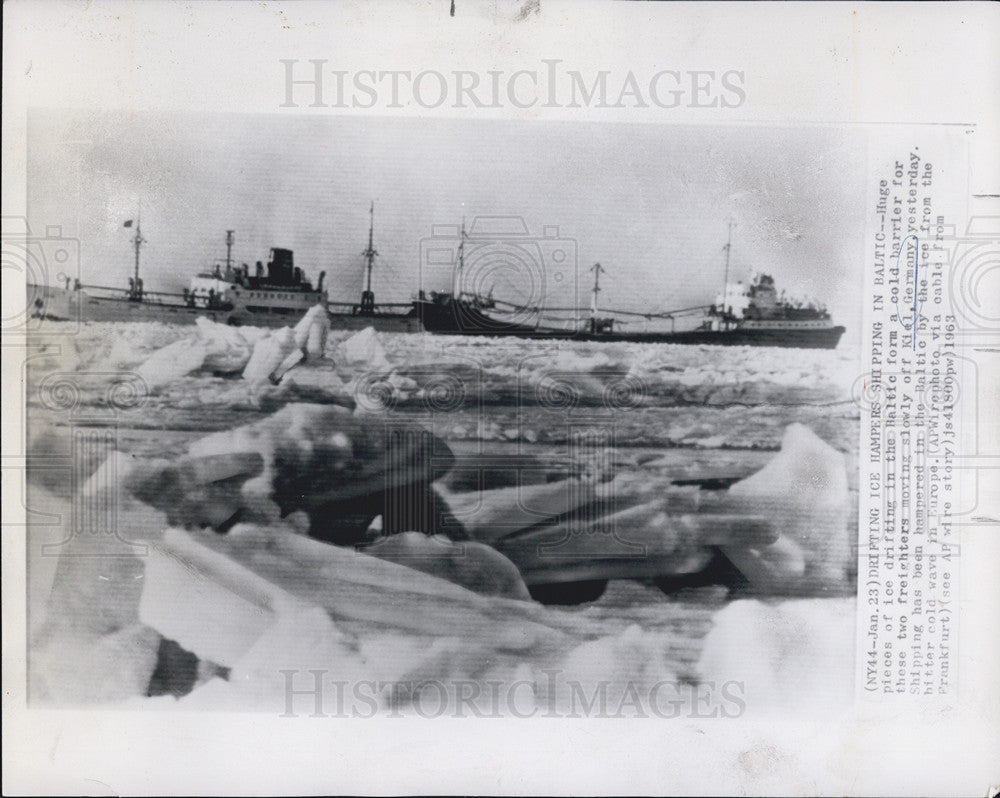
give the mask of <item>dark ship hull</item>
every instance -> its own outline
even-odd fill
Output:
[[[838,344],[846,328],[821,321],[776,320],[734,322],[721,329],[697,329],[684,331],[632,332],[613,330],[613,326],[585,326],[578,329],[563,329],[520,323],[512,323],[492,317],[467,302],[446,297],[435,300],[420,300],[415,303],[424,329],[436,334],[491,336],[513,336],[527,338],[601,342],[619,341],[624,342],[699,345],[755,346],[834,349]]]
[[[423,328],[416,308],[410,303],[399,303],[378,305],[370,310],[357,305],[352,306],[330,303],[327,313],[332,330],[362,330],[370,326],[379,332],[420,332]]]
[[[349,330],[361,330],[371,327],[380,332],[419,332],[423,330],[419,318],[415,313],[403,314],[381,314],[377,313],[373,315],[330,313],[329,318],[332,329]]]

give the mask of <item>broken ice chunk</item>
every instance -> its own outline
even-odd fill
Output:
[[[300,401],[329,402],[345,403],[352,400],[352,393],[332,367],[320,368],[310,366],[295,368],[288,372],[282,380],[280,390],[283,395],[296,398]]]
[[[417,532],[405,532],[379,540],[364,551],[373,556],[443,578],[481,594],[528,600],[530,596],[517,568],[508,558],[490,546],[469,541],[455,543],[440,535],[430,536]]]
[[[206,345],[199,340],[182,339],[154,352],[136,371],[150,389],[156,389],[203,367],[208,351]]]
[[[260,474],[263,469],[263,458],[255,452],[235,451],[222,454],[198,457],[183,457],[173,461],[147,461],[136,467],[129,475],[124,484],[132,495],[144,502],[163,511],[171,524],[189,527],[211,526],[217,528],[222,526],[239,512],[253,510],[258,516],[263,508],[258,503],[250,507],[241,489],[246,481]],[[264,511],[264,517],[271,517],[277,513]]]
[[[195,536],[177,529],[168,529],[161,541],[152,547],[146,566],[145,585],[139,607],[139,616],[143,622],[199,657],[226,666],[234,666],[282,616],[293,616],[308,609],[308,605],[222,554],[200,544]]]
[[[156,662],[159,635],[139,623],[138,607],[144,576],[144,554],[166,526],[164,514],[137,500],[124,486],[138,466],[134,459],[116,452],[95,472],[74,498],[73,523],[67,527],[68,538],[53,548],[58,555],[43,624],[33,630],[29,658],[31,699],[71,702],[115,699],[143,695]]]
[[[779,536],[777,541],[769,546],[725,546],[723,552],[757,589],[770,592],[834,589],[844,587],[850,556],[850,546],[847,519],[849,497],[844,456],[801,424],[792,424],[785,432],[781,450],[764,468],[730,487],[726,500],[731,507],[740,506],[748,513],[756,513],[770,518]]]
[[[302,349],[293,349],[272,373],[270,376],[273,381],[278,381],[291,369],[304,359],[305,355]]]
[[[557,687],[556,694],[548,699],[562,705],[568,704],[567,686],[579,683],[587,687],[587,694],[595,693],[598,688],[602,690],[606,687],[612,696],[619,696],[623,691],[638,690],[644,695],[650,695],[654,685],[667,686],[663,699],[665,705],[669,698],[671,684],[676,682],[677,674],[666,658],[671,638],[662,632],[644,630],[634,622],[616,635],[603,637],[580,644],[566,655],[559,667],[560,678],[549,683]]]
[[[300,510],[310,513],[312,536],[345,545],[365,542],[365,531],[376,515],[384,514],[387,533],[412,530],[431,532],[438,526],[449,535],[461,535],[460,524],[445,525],[431,483],[450,468],[454,458],[445,443],[419,425],[401,421],[389,425],[365,416],[356,416],[336,405],[290,404],[263,420],[231,431],[215,433],[191,444],[189,451],[193,459],[223,453],[259,453],[264,465],[260,475],[245,482],[241,490],[244,499],[274,501],[284,514]]]
[[[324,312],[324,323],[313,323],[309,328],[308,335],[304,349],[307,356],[311,359],[317,359],[324,356],[329,327],[329,323]]]
[[[249,338],[250,333],[241,329],[215,322],[203,317],[197,317],[196,322],[199,337],[206,347],[207,351],[204,367],[214,372],[226,374],[241,372],[245,367],[252,353],[253,341]]]
[[[391,368],[391,364],[374,328],[369,326],[353,335],[341,343],[338,349],[337,363],[342,363],[355,369],[364,368],[372,371],[387,370]]]
[[[118,701],[132,697],[144,696],[157,663],[160,635],[148,626],[136,623],[100,636],[73,633],[70,629],[34,647],[29,654],[30,667],[29,692],[31,700],[64,705]]]
[[[753,600],[734,601],[716,613],[711,631],[705,638],[697,669],[701,682],[740,685],[745,709],[755,714],[774,712],[800,712],[812,709],[828,711],[849,706],[853,690],[855,618],[854,598],[815,598],[789,600],[774,604]]]
[[[70,537],[60,546],[47,615],[53,624],[83,634],[105,634],[127,626],[137,620],[137,605],[143,570],[144,555],[150,541],[158,538],[167,525],[164,513],[138,500],[124,487],[140,466],[132,457],[116,452],[101,466],[81,489],[75,500],[77,509]]]
[[[286,327],[257,342],[249,361],[243,371],[243,378],[253,385],[266,383],[285,362],[288,357],[296,350],[295,336],[291,328]]]
[[[288,687],[306,678],[312,680],[311,670],[320,670],[342,679],[347,676],[364,677],[360,655],[350,647],[325,610],[320,607],[303,604],[299,610],[280,613],[233,666],[228,679],[234,688],[244,694],[244,701],[251,697],[256,704],[262,705],[262,699],[270,695],[272,708],[287,706]]]
[[[329,331],[329,318],[325,308],[321,305],[316,305],[310,309],[296,325],[294,329],[294,338],[296,347],[304,352],[307,358],[312,359],[322,358],[324,354],[327,335]]]

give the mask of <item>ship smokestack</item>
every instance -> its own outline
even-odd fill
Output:
[[[318,278],[317,291],[322,293],[323,287],[323,283],[326,275],[326,271],[321,271]]]

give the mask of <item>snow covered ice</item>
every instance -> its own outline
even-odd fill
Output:
[[[294,332],[289,328],[282,328],[266,338],[258,341],[242,373],[243,379],[252,385],[260,384],[278,378],[302,358],[301,350],[297,349]]]
[[[697,669],[700,679],[720,684],[739,680],[743,685],[743,696],[749,714],[784,714],[808,711],[829,715],[848,707],[853,697],[855,602],[852,598],[813,598],[778,601],[742,600],[733,602],[716,614],[712,629],[705,639]]]
[[[643,698],[660,682],[675,701],[707,684],[739,683],[745,710],[830,704],[850,683],[834,665],[854,627],[850,539],[855,533],[857,409],[851,398],[851,357],[842,351],[808,351],[470,339],[330,329],[315,312],[309,320],[279,331],[227,327],[202,320],[195,329],[155,324],[89,324],[58,346],[42,347],[28,371],[29,452],[70,451],[67,419],[45,379],[54,373],[74,379],[73,410],[107,409],[110,387],[137,374],[146,388],[114,406],[118,456],[92,476],[86,491],[125,496],[117,522],[122,538],[102,539],[121,555],[108,570],[101,557],[30,564],[32,700],[51,703],[126,702],[130,705],[244,708],[277,713],[284,711],[286,683],[278,670],[328,669],[332,678],[410,683],[421,679],[532,684],[516,700],[571,711],[575,684],[589,696],[607,682],[611,714],[633,687]],[[513,560],[491,548],[479,558],[460,540],[435,539],[398,526],[365,497],[383,489],[386,474],[375,465],[386,443],[370,429],[423,429],[430,437],[413,440],[408,469],[428,452],[427,477],[412,481],[431,508],[440,498],[473,530],[478,499],[471,476],[444,488],[439,475],[486,461],[496,485],[569,485],[596,464],[621,501],[636,501],[645,529],[679,530],[640,502],[693,502],[697,514],[721,495],[747,517],[779,518],[776,540],[721,547],[750,583],[742,588],[696,584],[668,597],[648,579],[612,579],[602,597],[576,607],[544,606],[528,597]],[[326,532],[362,542],[362,552],[316,539],[314,510],[288,498],[323,489],[328,506],[355,507],[359,516]],[[28,479],[33,506],[63,506],[73,498],[40,470]],[[161,699],[147,694],[170,656],[186,661],[189,673]],[[419,697],[395,687],[377,696],[379,707],[412,707]],[[182,551],[202,569],[170,571],[170,552]],[[712,539],[740,543],[739,531],[719,528]],[[693,573],[712,560],[710,549],[689,559]],[[303,477],[274,491],[292,463]],[[31,540],[58,541],[61,535],[40,527]],[[601,441],[598,450],[579,449],[581,439]],[[132,544],[152,546],[151,556],[135,554]],[[495,577],[494,590],[481,590],[487,572]],[[450,464],[432,471],[446,450]]]
[[[335,359],[339,362],[356,369],[363,369],[367,371],[381,371],[390,368],[391,364],[378,333],[372,327],[368,327],[363,330],[352,335],[342,342],[337,348]]]

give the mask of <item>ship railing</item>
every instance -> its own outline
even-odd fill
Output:
[[[84,285],[81,289],[89,291],[102,291],[114,294],[129,296],[131,293],[130,289],[121,287],[114,287],[94,285]],[[184,295],[179,293],[148,291],[144,289],[142,293],[143,298],[150,297],[160,297],[180,300],[183,304]]]
[[[412,309],[414,303],[412,302],[391,302],[379,303],[375,305],[374,310],[375,315],[378,315],[380,311],[387,309]],[[327,309],[336,308],[341,308],[356,314],[360,309],[359,303],[327,301],[327,304]]]
[[[223,295],[218,296],[216,305],[210,306],[209,298],[201,295],[193,295],[193,305],[190,300],[192,295],[188,294],[145,290],[141,294],[141,301],[146,304],[169,305],[179,305],[183,306],[217,310],[226,309],[226,303],[220,301]],[[93,285],[83,285],[81,289],[89,292],[98,291],[129,299],[134,295],[128,288]]]
[[[572,329],[586,322],[588,330],[593,331],[593,323],[589,309],[582,306],[574,307],[537,306],[521,305],[498,299],[494,300],[496,307],[493,311],[493,316],[513,316],[519,314],[531,314],[536,326],[555,327]],[[650,325],[659,322],[669,322],[669,332],[676,332],[676,322],[695,315],[704,316],[714,306],[708,305],[698,305],[667,311],[633,311],[601,308],[601,313],[611,320],[616,327],[632,327],[638,323],[643,331],[651,331]],[[656,328],[657,332],[667,332]]]
[[[647,320],[660,319],[671,319],[678,316],[703,312],[709,309],[711,305],[699,305],[674,310],[649,312],[601,308],[601,313],[616,316],[630,316],[642,318]],[[511,311],[504,311],[498,307],[498,312],[531,312],[545,315],[553,313],[569,313],[576,314],[581,317],[589,316],[589,310],[581,306],[577,307],[531,306],[519,305],[502,300],[494,300],[498,306],[506,306]]]

